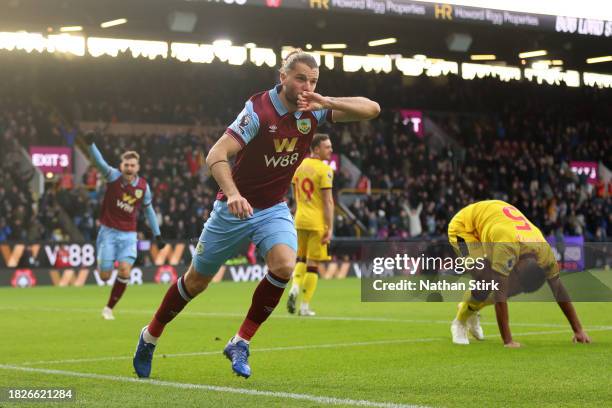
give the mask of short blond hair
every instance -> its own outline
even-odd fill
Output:
[[[140,157],[138,153],[135,151],[125,151],[121,156],[121,160],[123,161],[131,159],[135,159],[139,162]]]

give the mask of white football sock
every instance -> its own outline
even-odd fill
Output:
[[[237,344],[240,341],[242,341],[246,343],[247,344],[249,344],[249,340],[247,340],[241,337],[237,334],[229,341],[233,344]]]
[[[158,337],[155,337],[151,335],[148,331],[148,329],[145,329],[143,333],[143,339],[146,343],[150,343],[156,345],[157,343]]]

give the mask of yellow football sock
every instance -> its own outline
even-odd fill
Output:
[[[458,306],[458,309],[456,317],[458,321],[464,322],[474,313],[480,310],[486,306],[494,303],[493,296],[489,296],[488,298],[483,301],[476,300],[472,296],[471,291],[469,290],[464,293],[463,300]]]
[[[302,288],[304,279],[306,274],[306,269],[307,267],[305,262],[298,262],[294,270],[293,275],[293,281],[292,285],[300,289]]]
[[[302,300],[303,303],[309,303],[313,296],[317,286],[318,280],[318,268],[310,266],[307,270],[302,285],[302,291],[303,295]]]
[[[455,318],[461,322],[465,322],[468,318],[468,317],[474,312],[470,310],[468,306],[468,302],[459,302],[457,313]]]

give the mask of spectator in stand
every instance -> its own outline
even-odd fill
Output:
[[[0,217],[0,242],[4,242],[8,240],[12,233],[12,229],[9,225],[8,226],[4,217]]]

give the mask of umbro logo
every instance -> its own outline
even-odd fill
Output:
[[[277,126],[275,125],[270,125],[269,128],[269,132],[271,133],[275,133],[277,130]]]

